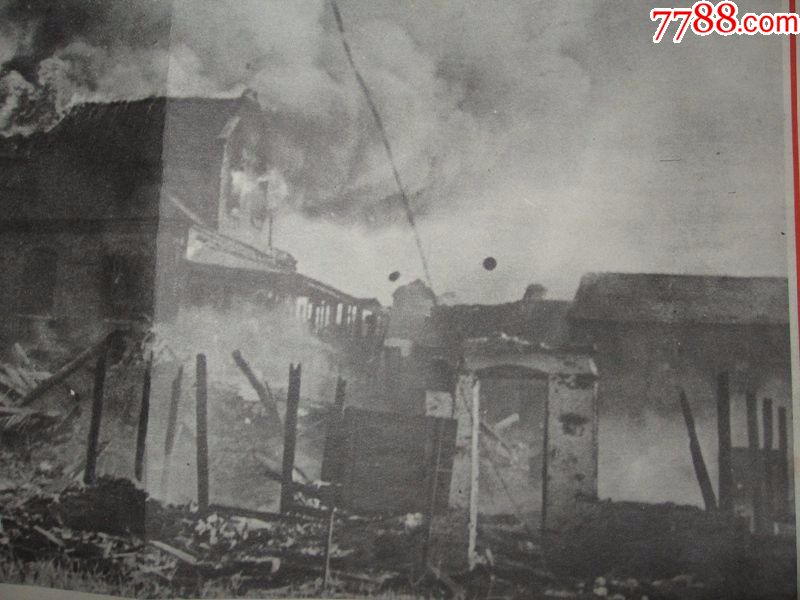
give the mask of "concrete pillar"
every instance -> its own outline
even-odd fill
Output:
[[[597,389],[595,377],[583,374],[550,374],[549,384],[545,439],[546,454],[544,463],[542,525],[545,532],[566,531],[580,522],[583,507],[597,498],[598,469],[598,453],[597,434],[598,424]]]

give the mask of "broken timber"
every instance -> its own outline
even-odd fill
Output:
[[[63,381],[99,352],[105,349],[107,345],[113,336],[118,334],[118,332],[113,332],[106,335],[100,340],[80,353],[74,358],[59,369],[47,379],[43,381],[20,400],[19,405],[24,407],[42,396],[48,391]]]
[[[167,497],[169,478],[169,473],[171,469],[171,461],[175,438],[175,432],[177,421],[178,410],[181,394],[183,371],[183,364],[179,368],[176,376],[172,383],[168,419],[166,429],[164,453],[164,458],[162,470],[161,493],[164,497]]]
[[[682,410],[688,432],[690,443],[690,450],[695,473],[700,486],[705,508],[710,511],[716,510],[716,501],[713,489],[702,454],[702,450],[698,441],[694,420],[688,400],[683,389],[679,390],[679,397]]]
[[[249,365],[245,360],[239,350],[236,350],[231,354],[236,364],[248,380],[256,392],[262,404],[268,411],[270,421],[277,424],[280,429],[281,421],[274,399],[267,386],[261,383],[255,375]]]
[[[150,404],[151,378],[152,362],[153,358],[151,354],[145,365],[145,369],[143,377],[142,394],[136,441],[135,464],[134,470],[137,481],[143,481],[144,475],[146,444],[148,425]]]

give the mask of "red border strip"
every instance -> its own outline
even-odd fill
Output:
[[[792,161],[795,223],[796,265],[798,272],[798,293],[800,297],[800,145],[798,141],[798,92],[797,35],[789,35],[790,66],[790,89],[792,140]],[[796,0],[789,0],[789,12],[797,12]],[[798,316],[800,319],[800,302],[798,302]]]

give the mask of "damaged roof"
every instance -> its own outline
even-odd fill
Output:
[[[500,336],[515,338],[534,344],[553,347],[562,345],[567,341],[566,316],[571,302],[558,300],[521,300],[515,302],[491,305],[459,305],[435,307],[432,312],[433,323],[440,336],[459,344],[470,338],[488,338]]]
[[[600,272],[582,276],[568,320],[637,322],[743,324],[773,324],[786,325],[789,320],[788,279],[776,277],[743,277]]]
[[[152,97],[133,101],[87,102],[73,106],[56,125],[46,131],[0,138],[0,200],[4,213],[14,220],[56,220],[157,219],[161,207],[157,189],[162,183],[205,218],[213,220],[215,214],[207,214],[209,194],[216,195],[224,137],[235,118],[245,113],[261,120],[263,112],[251,94],[234,97],[200,98]],[[52,178],[64,180],[54,188]]]

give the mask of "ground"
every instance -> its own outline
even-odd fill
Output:
[[[326,505],[329,489],[310,481],[296,496],[298,508],[289,516],[270,511],[270,497],[279,490],[266,474],[267,462],[277,468],[279,456],[260,458],[250,450],[266,439],[259,409],[224,386],[215,389],[218,398],[216,423],[235,437],[227,442],[224,435],[211,447],[221,458],[211,466],[221,474],[211,481],[230,490],[223,502],[201,515],[193,501],[168,504],[149,496],[130,474],[136,412],[124,407],[138,404],[136,387],[118,373],[109,382],[102,440],[109,435],[123,462],[108,462],[109,472],[91,486],[82,484],[91,372],[77,375],[72,392],[61,390],[36,409],[58,410],[60,419],[1,422],[4,432],[0,445],[0,581],[148,598],[175,597],[373,597],[556,598],[633,600],[776,599],[796,597],[795,536],[753,537],[740,522],[694,507],[613,502],[587,503],[584,517],[567,533],[543,536],[538,531],[539,514],[480,515],[478,549],[482,562],[472,573],[466,567],[466,513],[454,510],[437,515],[429,532],[422,515],[357,515],[338,509],[332,521]],[[306,414],[315,447],[320,445],[320,412]],[[246,420],[259,426],[243,435],[237,423]],[[141,364],[130,365],[131,381],[141,378]],[[426,539],[430,540],[427,568],[421,560]],[[314,455],[309,446],[308,464]]]

